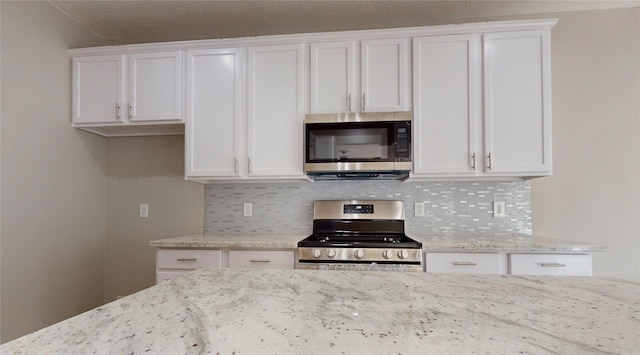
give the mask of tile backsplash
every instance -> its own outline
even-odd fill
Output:
[[[306,235],[311,233],[313,201],[323,199],[386,199],[401,200],[405,201],[406,222],[405,227],[408,235],[455,236],[499,235],[532,235],[530,182],[519,181],[439,182],[359,181],[283,183],[260,183],[208,184],[205,189],[205,233],[267,234],[295,234]],[[493,217],[493,201],[504,201],[506,206],[506,217]],[[414,202],[425,202],[425,217],[414,217]],[[246,201],[253,203],[253,217],[243,217],[243,205]]]

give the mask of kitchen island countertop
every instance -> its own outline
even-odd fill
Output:
[[[640,280],[581,277],[527,277],[484,275],[292,270],[200,269],[168,282],[163,283],[4,344],[0,348],[2,354],[202,354],[395,354],[552,353],[575,354],[598,353],[635,354],[640,347]]]
[[[604,250],[606,247],[594,244],[545,237],[533,236],[513,235],[515,236],[409,236],[423,243],[423,250],[428,251],[483,251],[487,252],[508,251],[537,252],[591,252]],[[149,245],[153,247],[172,248],[219,248],[223,249],[244,248],[283,249],[297,249],[297,242],[307,237],[307,235],[229,234],[193,234],[188,235],[151,241]]]

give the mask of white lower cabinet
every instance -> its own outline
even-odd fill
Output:
[[[157,250],[156,259],[156,284],[168,280],[169,280],[181,275],[200,268],[222,268],[222,250],[192,249],[177,249],[161,248]]]
[[[494,274],[529,275],[570,276],[592,276],[592,253],[556,253],[532,252],[512,253],[506,252],[425,252],[425,272],[434,273]]]
[[[233,268],[245,268],[268,269],[294,269],[295,261],[295,254],[293,250],[229,250],[228,267]]]
[[[156,256],[156,283],[167,281],[200,268],[206,268],[219,269],[227,267],[232,268],[277,269],[295,269],[296,253],[294,249],[277,249],[276,250],[254,249],[249,248],[240,250],[218,249],[180,248],[158,248]]]
[[[514,254],[509,254],[510,268],[510,274],[515,275],[542,275],[565,276],[592,276],[592,255],[587,253],[585,254],[557,254],[553,253],[545,254]]]
[[[483,274],[505,274],[507,270],[506,265],[506,260],[503,255],[496,253],[447,253],[427,252],[425,254],[426,272],[435,273],[448,273]]]

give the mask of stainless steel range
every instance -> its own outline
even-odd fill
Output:
[[[423,271],[422,244],[405,235],[405,214],[403,201],[381,200],[314,200],[313,221],[313,234],[305,239],[298,242],[299,269],[354,270],[397,271]]]

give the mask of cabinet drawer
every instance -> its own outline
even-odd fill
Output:
[[[592,258],[591,254],[510,254],[510,273],[514,275],[541,275],[586,276],[592,276]]]
[[[272,269],[294,269],[294,259],[295,261],[294,251],[290,250],[271,250],[267,251],[263,250],[231,250],[229,253],[229,268],[249,268]]]
[[[162,282],[171,280],[175,278],[180,276],[185,275],[191,271],[192,270],[186,270],[182,271],[160,271],[156,273],[156,284],[162,283]]]
[[[200,268],[221,268],[222,258],[221,250],[209,250],[187,249],[159,249],[157,253],[157,269],[179,269],[192,270]]]
[[[462,273],[485,274],[503,274],[506,270],[505,266],[506,261],[502,255],[495,253],[425,253],[426,267],[426,272],[439,273]]]

